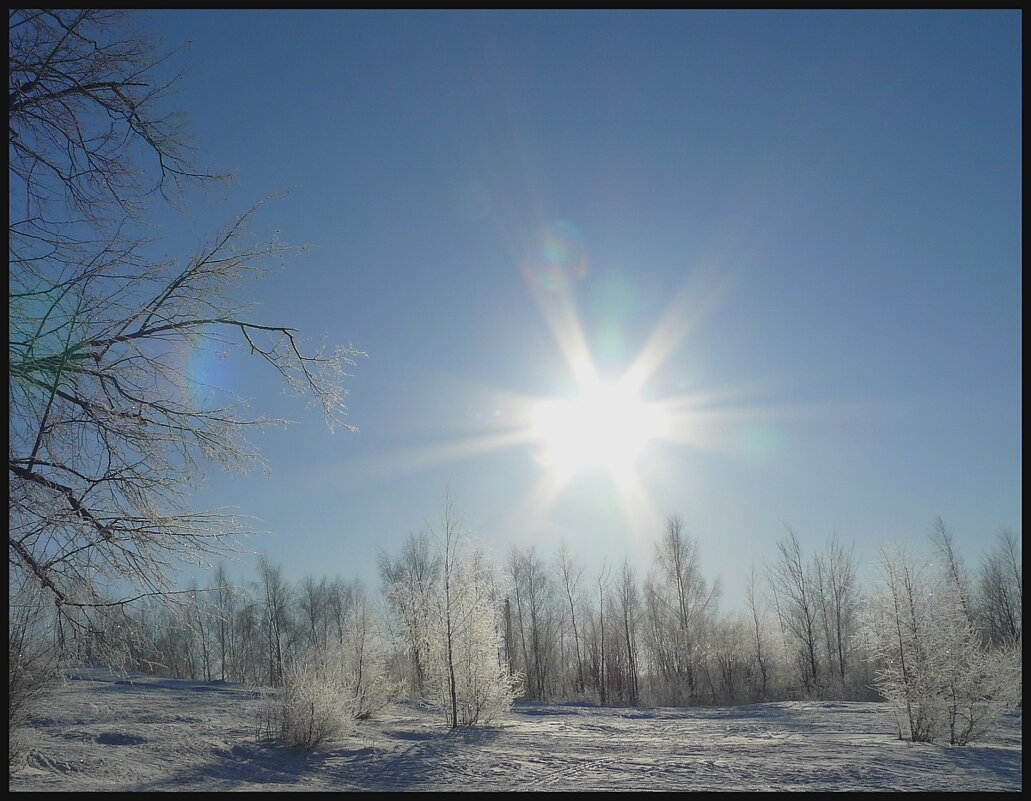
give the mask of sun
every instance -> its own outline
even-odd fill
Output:
[[[702,279],[684,284],[618,380],[610,381],[598,369],[567,281],[563,280],[569,255],[577,248],[564,249],[548,239],[544,267],[523,271],[550,334],[555,354],[565,362],[573,394],[545,396],[486,388],[493,414],[474,411],[476,433],[398,453],[385,454],[380,461],[362,464],[360,475],[416,470],[511,448],[533,453],[538,471],[526,491],[512,501],[512,518],[525,521],[527,530],[564,525],[551,515],[565,492],[575,484],[595,494],[602,504],[615,500],[631,533],[643,543],[663,524],[651,501],[650,482],[663,481],[668,472],[667,450],[669,445],[728,452],[716,425],[733,413],[723,405],[727,392],[715,390],[669,395],[669,375],[645,394],[645,389],[709,308],[721,284],[711,287]],[[578,261],[572,277],[582,277],[584,266]],[[565,229],[549,228],[550,238]]]
[[[592,381],[581,386],[577,397],[571,400],[552,400],[539,402],[534,409],[532,429],[534,437],[543,447],[541,457],[545,464],[567,474],[574,473],[587,466],[601,466],[618,475],[631,468],[649,441],[662,436],[663,422],[657,406],[643,401],[623,382],[608,384]]]

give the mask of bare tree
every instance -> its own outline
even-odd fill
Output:
[[[820,682],[819,635],[819,609],[813,569],[805,564],[795,532],[788,528],[788,537],[778,543],[779,557],[769,569],[770,582],[777,596],[777,601],[782,624],[795,643],[799,677],[803,688],[808,694],[816,690]]]
[[[305,576],[298,591],[298,599],[301,615],[306,631],[306,648],[325,649],[327,645],[329,624],[328,616],[329,606],[330,585],[325,577],[317,581],[312,576]]]
[[[810,572],[814,602],[818,609],[818,620],[824,636],[828,682],[836,685],[841,694],[846,692],[847,679],[852,637],[855,631],[858,602],[855,577],[856,563],[852,546],[845,547],[835,534],[830,540],[826,550],[813,558]]]
[[[735,614],[713,620],[708,628],[706,650],[711,657],[712,666],[714,703],[719,703],[732,705],[740,702],[745,683],[752,665],[750,623],[743,616]]]
[[[260,605],[248,595],[243,600],[234,618],[234,629],[238,646],[234,664],[236,671],[236,681],[256,685],[264,683],[266,679],[263,667],[265,663],[265,650],[262,643],[263,637],[261,617],[259,617]]]
[[[618,608],[623,630],[623,645],[625,649],[626,667],[626,686],[624,696],[627,703],[632,706],[638,705],[640,698],[640,675],[637,642],[637,625],[640,614],[640,599],[635,572],[631,567],[628,559],[625,559],[618,578],[617,595]]]
[[[515,601],[515,621],[517,626],[522,658],[521,666],[526,678],[526,690],[529,697],[538,700],[546,700],[549,696],[553,650],[555,635],[554,629],[555,605],[554,589],[544,563],[532,546],[526,551],[514,546],[510,552],[508,563],[508,573]]]
[[[594,674],[600,702],[603,706],[608,702],[607,683],[608,657],[605,626],[606,612],[606,597],[611,576],[611,572],[607,562],[603,560],[598,576],[597,583],[598,600],[596,634],[595,665]]]
[[[261,605],[264,630],[263,635],[267,658],[267,683],[273,686],[281,686],[283,681],[289,612],[290,590],[283,578],[281,568],[270,563],[264,555],[259,560],[259,598]]]
[[[234,642],[234,622],[236,602],[234,588],[229,585],[229,581],[224,564],[220,562],[216,571],[213,590],[215,594],[214,605],[215,622],[219,649],[220,677],[223,681],[229,680],[235,655]]]
[[[697,689],[697,663],[706,617],[714,607],[720,590],[718,581],[710,587],[701,572],[697,543],[684,531],[683,520],[675,514],[668,519],[666,530],[655,551],[655,573],[646,586],[650,615],[654,621],[652,642],[656,663],[662,672],[669,703],[684,705],[692,703]]]
[[[994,644],[1012,644],[1020,642],[1022,635],[1022,572],[1021,543],[1013,531],[1007,529],[999,533],[995,548],[984,557],[978,578],[978,618],[982,629],[989,641]]]
[[[565,542],[561,542],[556,567],[560,583],[567,602],[575,649],[576,665],[576,676],[574,686],[575,693],[579,694],[583,692],[585,685],[584,663],[581,645],[581,636],[576,617],[576,609],[579,593],[579,587],[583,572],[583,567],[575,563],[566,546]]]
[[[769,689],[769,660],[765,632],[765,622],[759,606],[757,596],[757,578],[754,564],[750,571],[746,588],[746,597],[752,622],[752,633],[754,641],[755,659],[760,678],[759,695],[760,700],[767,700]]]
[[[859,603],[856,574],[857,564],[853,545],[844,546],[835,535],[831,539],[824,557],[823,566],[825,575],[824,594],[825,615],[831,634],[830,640],[841,686],[845,690],[851,652],[851,642],[856,629]]]
[[[213,644],[212,639],[214,627],[211,605],[206,593],[202,594],[198,587],[196,579],[192,579],[189,597],[193,613],[191,617],[191,632],[196,643],[196,663],[194,667],[194,676],[205,681],[212,681]]]
[[[167,573],[181,560],[204,561],[205,555],[224,551],[230,535],[247,530],[238,517],[192,510],[188,492],[202,483],[204,464],[242,470],[258,460],[244,436],[250,429],[279,421],[245,415],[241,401],[190,376],[184,356],[205,349],[222,353],[235,346],[262,359],[290,388],[315,400],[330,425],[343,424],[344,371],[357,354],[352,348],[306,351],[292,327],[256,323],[231,299],[235,285],[284,253],[282,245],[252,240],[244,230],[252,212],[245,213],[183,261],[153,259],[138,224],[152,196],[178,200],[185,185],[218,177],[193,166],[181,117],[165,112],[165,95],[175,79],[161,79],[163,58],[143,37],[132,32],[121,12],[86,10],[13,10],[9,17],[9,169],[11,210],[9,238],[9,455],[9,564],[39,586],[68,624],[83,625],[106,608],[172,589]]]
[[[931,540],[944,564],[944,573],[952,585],[959,601],[964,615],[970,623],[974,623],[974,616],[971,601],[970,580],[964,562],[955,549],[953,535],[948,529],[942,517],[937,517],[934,522]]]

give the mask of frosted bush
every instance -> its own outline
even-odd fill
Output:
[[[325,658],[327,663],[333,666],[339,686],[350,702],[350,713],[353,719],[365,720],[400,695],[401,689],[397,681],[391,678],[389,667],[389,654],[378,618],[370,613],[364,597],[355,606],[351,616],[341,634],[341,639],[329,648]]]
[[[303,657],[288,663],[284,671],[284,684],[275,700],[266,699],[259,709],[259,735],[296,749],[310,751],[325,743],[344,736],[353,730],[355,714],[355,698],[342,687],[339,664],[332,664],[323,652],[310,652]]]
[[[291,747],[310,751],[327,742],[347,735],[354,731],[355,721],[368,718],[398,695],[398,689],[388,676],[386,651],[374,622],[364,606],[360,606],[340,633],[341,639],[324,648],[312,649],[299,659],[288,661],[284,671],[282,688],[276,698],[267,698],[259,706],[259,737],[274,740]]]
[[[13,765],[23,757],[24,748],[22,739],[23,729],[32,715],[36,712],[59,679],[60,655],[54,644],[45,607],[40,601],[39,594],[26,584],[11,589],[9,597],[9,689],[8,693],[9,711],[9,764]]]
[[[948,578],[931,569],[931,565],[916,566],[902,550],[882,554],[883,591],[873,599],[871,620],[876,652],[882,663],[875,682],[882,695],[895,707],[900,737],[907,733],[912,741],[930,741],[947,738],[952,745],[965,745],[983,735],[1002,713],[1020,703],[1022,678],[1019,646],[989,650],[970,620],[964,600]]]

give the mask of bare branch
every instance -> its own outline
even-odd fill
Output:
[[[154,260],[152,242],[133,233],[154,197],[179,198],[183,183],[221,177],[195,166],[181,116],[163,105],[177,77],[164,73],[164,55],[128,27],[128,15],[114,10],[14,10],[9,14],[9,398],[9,561],[11,568],[40,589],[73,627],[93,624],[68,610],[103,610],[171,592],[168,574],[181,559],[200,563],[231,548],[233,538],[250,532],[237,514],[193,511],[188,500],[210,463],[226,470],[244,470],[261,461],[244,435],[255,426],[285,422],[245,414],[246,401],[219,387],[200,384],[186,370],[190,353],[217,350],[223,359],[231,348],[257,356],[275,370],[275,379],[319,406],[329,427],[345,424],[346,370],[360,354],[354,348],[309,349],[294,327],[252,320],[246,306],[233,299],[237,282],[260,275],[288,250],[274,240],[252,239],[246,231],[259,203],[212,237],[190,258]]]

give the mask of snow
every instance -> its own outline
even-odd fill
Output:
[[[359,724],[355,735],[305,756],[255,739],[254,713],[261,699],[251,688],[235,684],[164,679],[85,666],[69,674],[24,735],[27,752],[24,766],[10,775],[10,791],[526,790],[801,790],[1018,791],[1022,789],[1021,713],[1006,715],[984,742],[965,747],[898,741],[890,708],[880,703],[781,702],[729,708],[653,709],[517,703],[507,719],[494,725],[448,731],[435,711],[416,704],[398,704]]]

